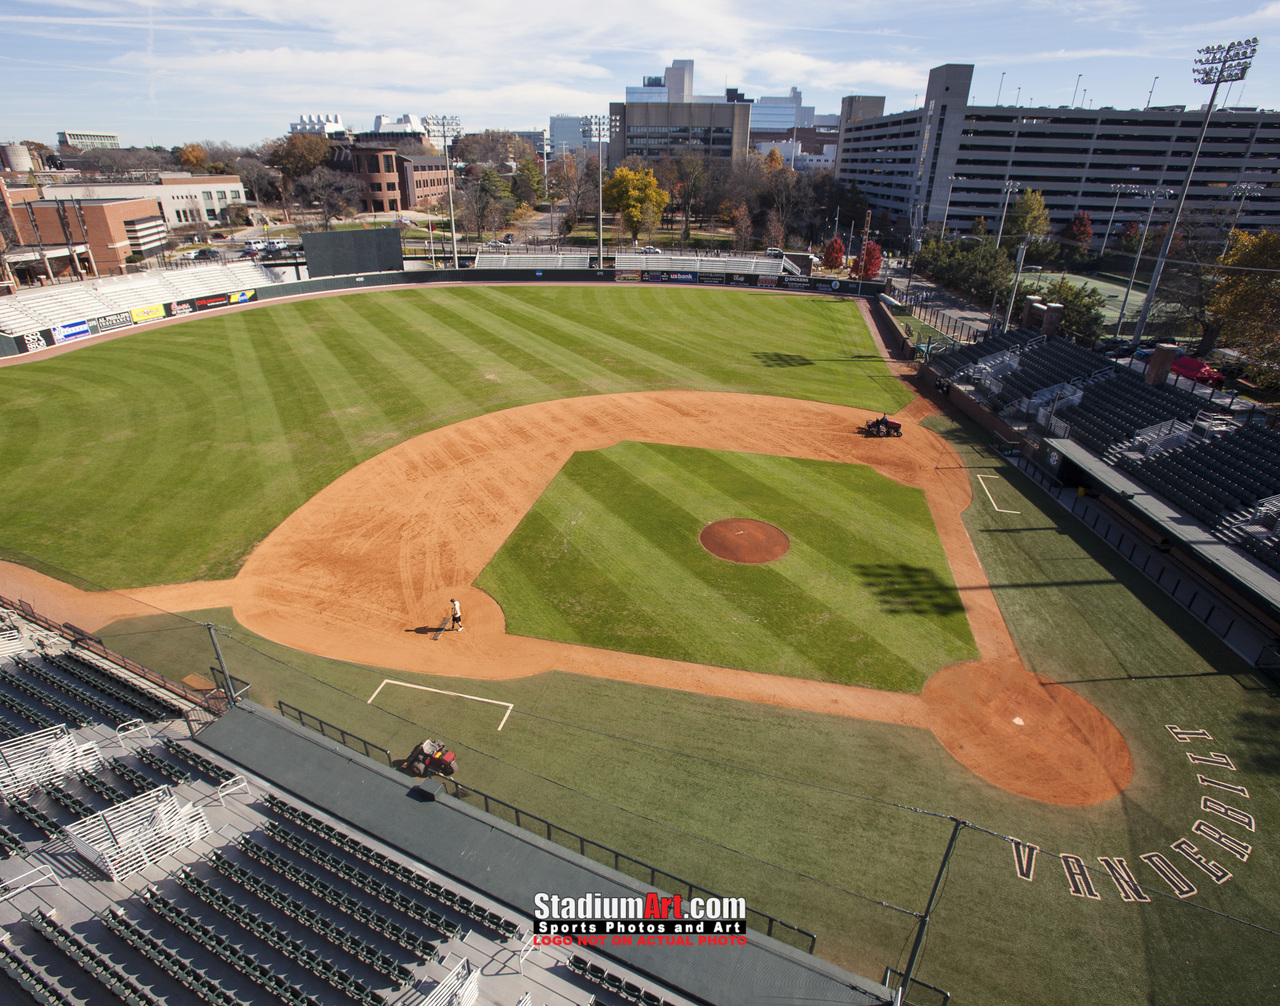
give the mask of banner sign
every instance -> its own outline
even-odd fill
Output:
[[[230,302],[229,295],[224,293],[205,297],[196,298],[194,302],[197,310],[200,311],[228,306]]]
[[[19,353],[26,352],[34,352],[55,344],[50,330],[45,329],[38,333],[31,333],[14,339]]]
[[[256,292],[255,290],[234,292],[228,295],[229,303],[234,304],[243,304],[248,303],[254,300]]]
[[[725,274],[721,273],[715,273],[699,272],[697,275],[697,280],[699,284],[708,285],[724,285],[725,281]]]
[[[192,314],[196,309],[195,300],[182,300],[169,303],[165,307],[165,312],[168,317],[180,317]]]
[[[727,275],[727,285],[743,287],[756,285],[757,276],[754,274],[745,274],[737,273]]]
[[[83,320],[76,322],[53,326],[50,331],[55,343],[61,343],[88,336],[92,334],[88,320]]]
[[[166,317],[165,309],[163,304],[154,304],[132,309],[131,314],[134,323],[140,324],[149,321],[157,320]]]
[[[96,328],[98,333],[102,333],[132,326],[134,322],[131,312],[125,311],[103,316],[96,319]]]
[[[757,287],[774,288],[778,285],[777,283],[778,277],[770,275],[761,275],[757,277]]]
[[[639,270],[626,270],[618,269],[615,274],[615,282],[640,282],[641,278],[641,274]]]

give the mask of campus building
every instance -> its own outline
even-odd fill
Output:
[[[346,129],[340,114],[308,115],[302,114],[297,122],[291,123],[289,129],[290,133],[295,133],[326,136],[332,139],[340,139],[346,137]]]
[[[119,149],[121,146],[118,134],[81,131],[58,131],[57,136],[57,143],[59,147],[74,148],[83,150],[97,148]]]
[[[360,212],[397,212],[407,209],[420,209],[434,205],[447,194],[448,172],[446,159],[442,156],[409,156],[399,153],[394,145],[382,143],[355,143],[334,148],[331,168],[350,174],[361,184],[362,190],[359,200]]]
[[[231,206],[245,203],[243,187],[239,177],[234,175],[193,175],[183,172],[162,172],[152,180],[122,182],[61,182],[41,186],[41,195],[47,199],[100,200],[147,199],[159,205],[161,215],[170,228],[226,223]]]
[[[1101,244],[1110,219],[1113,233],[1145,215],[1151,202],[1118,187],[1181,189],[1206,111],[1178,105],[1134,110],[968,104],[973,65],[949,64],[932,69],[922,107],[893,114],[858,118],[856,103],[846,98],[841,123],[837,173],[839,180],[856,185],[874,209],[882,209],[917,226],[929,225],[967,232],[976,217],[984,217],[993,232],[1004,210],[1007,186],[1041,191],[1055,231],[1067,225],[1079,210],[1091,212],[1096,242]],[[1234,186],[1245,181],[1271,185],[1280,169],[1280,112],[1246,108],[1214,109],[1188,196],[1187,209],[1240,209],[1239,226],[1246,228],[1274,227],[1280,219],[1280,189],[1269,188],[1242,203]]]
[[[39,189],[8,189],[0,184],[0,192],[15,228],[19,245],[5,250],[5,258],[11,268],[26,266],[34,269],[38,276],[52,278],[123,274],[128,256],[154,257],[163,251],[169,233],[157,199],[137,198],[41,198]]]

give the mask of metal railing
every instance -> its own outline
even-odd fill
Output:
[[[461,784],[449,777],[436,777],[450,795],[460,799],[476,797],[482,801],[484,811],[558,844],[637,880],[673,893],[683,892],[685,896],[722,897],[713,891],[571,831],[505,801]],[[812,955],[816,944],[816,935],[748,906],[747,921],[749,927]]]
[[[392,759],[387,749],[366,740],[336,725],[323,720],[281,700],[277,703],[281,715],[319,733],[327,738],[338,740],[344,745],[392,768]]]

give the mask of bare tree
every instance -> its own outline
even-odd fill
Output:
[[[320,214],[325,231],[329,229],[332,220],[343,215],[352,208],[361,191],[359,183],[350,175],[320,167],[294,181],[293,196],[304,206]]]

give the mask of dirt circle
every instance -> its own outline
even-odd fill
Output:
[[[790,543],[788,536],[776,526],[757,520],[742,518],[729,518],[713,522],[704,527],[699,536],[700,543],[707,551],[721,559],[744,564],[760,564],[778,559],[789,551]]]

